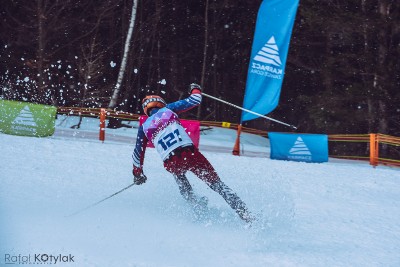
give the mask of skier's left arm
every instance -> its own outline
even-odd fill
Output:
[[[145,183],[147,178],[146,177],[143,173],[143,166],[146,148],[148,140],[144,132],[143,127],[144,126],[140,126],[138,130],[136,145],[132,155],[133,163],[133,168],[132,172],[134,177],[134,183],[139,185],[139,184]]]
[[[188,98],[184,99],[168,104],[166,107],[171,110],[177,113],[181,113],[191,109],[201,104],[202,99],[201,90],[201,86],[197,84],[193,83],[190,86],[189,91],[190,95]]]

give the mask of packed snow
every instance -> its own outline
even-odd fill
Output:
[[[148,178],[145,184],[131,187],[99,204],[84,210],[88,206],[117,192],[132,183],[131,160],[137,129],[137,122],[128,123],[134,128],[106,129],[106,142],[98,142],[98,119],[84,119],[81,129],[70,129],[77,121],[76,117],[59,116],[54,136],[47,138],[33,138],[0,134],[0,161],[2,165],[0,173],[0,265],[4,266],[13,263],[26,266],[34,266],[39,263],[55,263],[59,266],[136,266],[140,267],[231,266],[400,266],[400,169],[379,166],[375,169],[366,163],[330,159],[328,163],[318,164],[270,160],[268,139],[249,134],[242,134],[242,156],[238,157],[231,154],[237,132],[221,128],[203,129],[199,148],[214,166],[224,182],[238,193],[258,219],[252,226],[244,223],[220,197],[192,174],[187,174],[196,193],[209,199],[209,210],[200,218],[196,217],[194,211],[182,198],[172,176],[163,169],[162,162],[154,149],[147,149],[144,170]]]

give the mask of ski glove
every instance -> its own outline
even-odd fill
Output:
[[[201,86],[195,83],[191,83],[193,84],[190,84],[189,94],[200,93],[200,95],[202,90]]]
[[[137,186],[138,185],[142,184],[146,182],[147,178],[143,173],[143,172],[142,168],[136,167],[134,166],[132,171],[134,178],[134,182]]]

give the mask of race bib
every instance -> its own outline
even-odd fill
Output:
[[[176,123],[172,123],[165,128],[154,138],[153,142],[158,152],[163,160],[168,156],[168,154],[178,147],[189,144],[192,144],[192,141],[185,131],[185,130],[180,124]]]

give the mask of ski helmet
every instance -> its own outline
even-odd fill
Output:
[[[148,117],[149,115],[148,111],[153,108],[162,108],[166,106],[166,102],[165,101],[162,97],[155,95],[148,95],[150,96],[146,96],[142,101],[142,107],[144,112]]]

